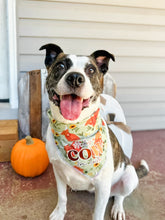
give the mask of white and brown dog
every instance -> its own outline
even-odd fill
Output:
[[[110,197],[114,196],[114,203],[111,212],[111,217],[115,220],[125,220],[125,213],[123,207],[123,200],[138,186],[138,177],[148,174],[148,167],[145,161],[142,161],[139,169],[137,170],[131,165],[130,160],[132,152],[132,137],[125,125],[126,123],[123,112],[118,102],[108,95],[101,95],[103,88],[103,80],[104,74],[108,71],[109,59],[115,60],[114,56],[105,50],[99,50],[88,56],[65,55],[59,46],[52,44],[48,44],[41,47],[40,50],[46,49],[46,54],[45,63],[48,73],[46,84],[50,102],[50,110],[48,113],[50,119],[50,123],[47,133],[46,146],[50,161],[52,164],[57,184],[58,196],[58,202],[56,207],[50,216],[50,220],[63,220],[66,212],[67,196],[67,184],[74,190],[82,190],[95,191],[95,208],[93,216],[93,220],[103,220],[107,204]],[[99,102],[101,97],[104,103]]]

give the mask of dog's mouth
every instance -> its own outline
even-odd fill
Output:
[[[92,97],[85,99],[82,98],[74,94],[58,95],[58,94],[54,92],[52,99],[55,105],[59,106],[60,110],[61,113],[64,118],[68,120],[75,120],[80,116],[81,112],[84,108],[88,107],[91,99]]]

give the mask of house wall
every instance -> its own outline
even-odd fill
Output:
[[[110,1],[104,0],[87,0],[83,1],[77,0],[48,1],[44,0],[20,0],[18,3],[18,37],[19,59],[20,74],[30,70],[44,68],[44,53],[38,50],[41,45],[52,42],[61,46],[66,53],[71,53],[88,55],[98,49],[106,49],[115,55],[116,59],[116,63],[110,63],[110,69],[111,75],[115,78],[117,86],[117,98],[125,111],[127,122],[133,130],[158,129],[165,128],[165,32],[165,0],[150,1],[114,0]],[[108,87],[108,75],[105,86]]]

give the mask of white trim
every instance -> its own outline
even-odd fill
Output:
[[[16,22],[16,0],[7,0],[7,8],[8,26],[8,45],[9,63],[9,77],[10,99],[10,104],[11,108],[18,108],[18,85],[17,87],[18,81],[17,83],[18,78],[18,74],[17,55],[17,41]]]

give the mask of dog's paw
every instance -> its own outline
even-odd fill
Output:
[[[114,220],[125,220],[125,212],[122,205],[116,204],[114,204],[111,211],[111,218]]]
[[[66,211],[61,210],[60,208],[56,207],[52,213],[50,214],[49,219],[50,220],[63,220],[65,215]]]

